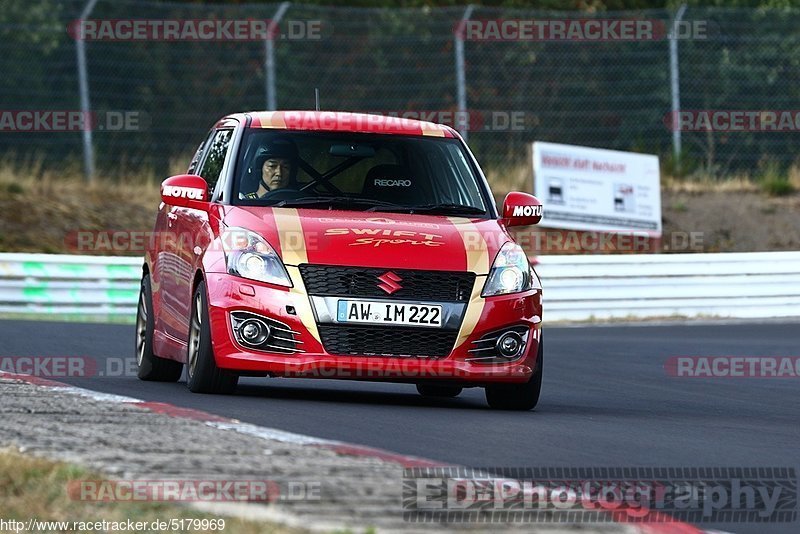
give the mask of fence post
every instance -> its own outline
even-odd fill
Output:
[[[269,31],[265,43],[265,81],[266,103],[266,109],[271,111],[277,109],[276,96],[275,66],[274,51],[274,39],[276,35],[280,37],[278,26],[285,13],[290,6],[290,2],[282,2],[278,7],[269,26]]]
[[[95,160],[93,146],[89,87],[85,46],[85,42],[81,31],[78,31],[76,38],[76,48],[80,101],[81,109],[84,122],[82,133],[84,168],[86,181],[91,183],[94,179],[95,171]],[[88,17],[89,17],[98,0],[88,0],[79,18],[79,24]]]
[[[672,113],[673,147],[676,169],[679,175],[681,171],[681,155],[682,151],[681,142],[681,133],[679,125],[676,121],[680,110],[679,64],[678,51],[678,39],[679,25],[684,15],[687,8],[687,4],[682,4],[679,9],[673,21],[672,30],[669,35],[670,55],[671,102]]]
[[[459,121],[466,116],[467,104],[465,70],[464,47],[464,35],[466,23],[470,18],[475,6],[473,5],[468,5],[465,10],[455,32],[454,37],[455,64],[456,72],[457,96],[458,113]],[[457,125],[460,133],[466,143],[468,136],[469,119],[466,124]]]

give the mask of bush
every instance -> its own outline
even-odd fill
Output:
[[[770,196],[786,196],[792,194],[795,189],[789,180],[788,175],[779,171],[775,166],[768,166],[760,177],[760,185],[763,192]]]
[[[7,185],[7,189],[8,193],[13,195],[16,194],[20,194],[25,192],[24,188],[22,185],[15,183],[11,183]]]
[[[794,188],[786,178],[774,178],[762,182],[762,188],[764,192],[771,196],[786,196],[791,194],[794,192]]]

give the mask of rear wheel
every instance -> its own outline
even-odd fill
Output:
[[[238,382],[238,375],[217,367],[213,352],[205,283],[200,281],[193,297],[189,333],[187,363],[187,385],[190,391],[197,393],[229,394],[234,391]]]
[[[138,370],[137,375],[141,380],[150,381],[176,382],[180,379],[184,365],[177,361],[158,357],[153,352],[154,320],[152,302],[152,293],[149,274],[145,274],[141,282],[139,303],[137,310],[135,346]]]
[[[536,407],[539,399],[542,385],[543,342],[540,337],[537,358],[537,369],[528,382],[521,384],[499,384],[485,387],[486,399],[490,407],[494,409],[509,410],[531,410]]]
[[[444,386],[425,384],[416,384],[417,391],[423,396],[428,397],[451,398],[457,397],[462,392],[463,388],[458,386]]]

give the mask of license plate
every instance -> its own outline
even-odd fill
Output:
[[[341,323],[357,323],[436,327],[442,327],[442,306],[436,305],[430,305],[354,300],[338,300],[337,321]]]

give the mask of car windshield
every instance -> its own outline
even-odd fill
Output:
[[[346,132],[288,132],[253,128],[246,131],[240,149],[233,195],[233,204],[255,206],[299,207],[352,210],[487,216],[487,193],[466,152],[457,139],[379,134],[358,134]]]

